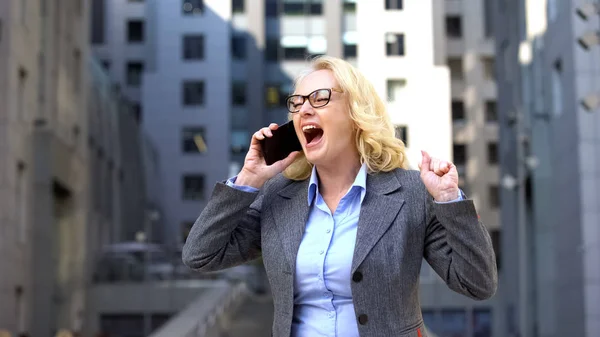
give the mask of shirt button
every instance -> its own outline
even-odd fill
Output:
[[[329,315],[330,318],[333,318],[334,317],[334,313],[332,312],[330,312]]]
[[[323,255],[324,253],[323,249],[322,251],[321,249],[320,254]]]
[[[326,232],[326,233],[330,233],[331,231],[331,229],[327,229]]]

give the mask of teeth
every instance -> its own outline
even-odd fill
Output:
[[[316,129],[317,127],[313,125],[308,125],[306,126],[305,126],[301,129],[304,131],[306,131],[310,129]]]

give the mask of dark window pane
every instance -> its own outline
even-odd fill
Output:
[[[501,251],[501,233],[499,229],[492,229],[494,230],[490,230],[490,235],[492,242],[496,258],[497,269],[500,269],[501,254],[500,249]]]
[[[203,0],[183,0],[182,3],[183,4],[182,11],[183,15],[189,15],[202,14],[204,10],[204,4]]]
[[[278,61],[279,57],[278,55],[279,53],[279,40],[275,39],[270,39],[266,41],[265,56],[266,60],[269,61]]]
[[[194,224],[194,221],[186,221],[182,223],[181,224],[181,243],[183,244],[185,243],[190,232]]]
[[[105,19],[106,21],[105,13],[106,9],[104,0],[93,0],[91,7],[92,13],[91,18],[91,44],[103,44],[105,41]],[[43,4],[46,0],[42,0]]]
[[[486,122],[495,122],[497,121],[497,117],[496,102],[494,101],[487,101],[485,105],[485,110]]]
[[[488,143],[488,147],[487,152],[488,162],[490,165],[494,165],[498,163],[498,154],[497,143]]]
[[[245,36],[237,35],[239,36],[233,36],[231,41],[232,55],[233,58],[238,60],[242,60],[246,58],[246,40]]]
[[[132,106],[132,113],[134,117],[138,124],[142,122],[143,115],[142,112],[142,108],[140,104],[138,103],[134,103]]]
[[[395,134],[396,138],[402,140],[406,147],[407,145],[408,147],[408,127],[406,126],[395,126]]]
[[[243,82],[233,82],[232,87],[232,101],[233,105],[245,105],[246,103],[246,84]]]
[[[244,11],[244,0],[232,0],[232,12],[235,13],[243,13]]]
[[[308,55],[306,47],[286,47],[288,48],[283,48],[284,59],[287,60],[302,60],[306,59]]]
[[[305,13],[305,3],[301,2],[297,3],[292,3],[287,2],[283,3],[283,13],[286,15],[304,15]]]
[[[386,10],[399,10],[403,9],[403,0],[386,0],[385,2],[385,6]]]
[[[278,4],[276,0],[267,0],[266,4],[265,5],[265,13],[266,17],[276,17],[278,14]]]
[[[455,165],[465,165],[466,163],[467,155],[466,151],[467,153],[466,145],[464,144],[454,144],[453,147],[454,160],[453,161]]]
[[[198,105],[204,105],[204,82],[200,81],[183,81],[183,105],[189,106]]]
[[[129,22],[128,20],[127,33],[127,37],[129,42],[143,42],[144,40],[144,21],[140,20],[130,20]]]
[[[183,35],[183,60],[202,60],[204,57],[204,35]]]
[[[185,200],[202,200],[204,197],[204,175],[200,174],[192,174],[190,175],[184,175],[182,180],[183,186],[183,193],[182,198]]]
[[[464,103],[461,101],[453,100],[452,103],[452,117],[453,121],[464,121],[465,119],[465,114]]]
[[[489,186],[489,204],[491,208],[498,208],[499,206],[499,193],[498,186],[492,185],[494,186]]]
[[[144,68],[144,64],[141,62],[128,62],[127,67],[127,73],[126,75],[127,85],[135,87],[139,87],[141,84],[142,79],[142,75]]]
[[[448,58],[447,62],[449,67],[451,80],[462,80],[464,76],[463,69],[463,63],[461,58]]]
[[[356,11],[356,2],[344,2],[343,5],[343,12],[346,13],[355,13]]]
[[[404,41],[404,34],[397,34],[388,33],[386,36],[386,56],[405,56]]]
[[[458,38],[462,37],[462,25],[461,18],[457,16],[448,16],[450,17],[446,17],[446,33],[448,37],[454,38]]]
[[[203,153],[207,151],[206,139],[205,135],[205,131],[203,127],[185,127],[182,131],[182,151],[185,153]]]
[[[463,337],[467,337],[467,321],[466,312],[463,310],[441,310],[441,331],[433,331],[441,336]]]
[[[244,154],[248,151],[250,143],[251,137],[250,132],[246,130],[232,130],[231,135],[231,154]]]
[[[322,5],[321,3],[316,4],[315,3],[311,4],[310,5],[310,11],[309,9],[310,14],[314,15],[318,15],[322,14],[323,10]]]
[[[493,19],[494,13],[492,12],[493,8],[493,5],[492,0],[485,0],[483,1],[484,5],[484,32],[486,37],[492,37],[493,35],[494,29],[493,25],[494,25]]]
[[[353,45],[345,44],[343,45],[344,49],[343,51],[344,53],[344,58],[356,58],[357,56],[357,45]]]

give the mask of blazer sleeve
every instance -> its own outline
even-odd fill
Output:
[[[183,247],[182,256],[183,263],[192,269],[205,272],[216,271],[236,266],[255,259],[261,256],[261,236],[260,223],[261,211],[266,185],[258,192],[248,192],[227,185],[220,181],[215,187],[209,201],[194,224]]]
[[[491,297],[496,293],[498,280],[496,260],[490,236],[485,226],[479,220],[472,200],[467,200],[443,204],[437,204],[429,197],[426,202],[426,213],[427,224],[424,253],[424,257],[436,272],[445,282],[450,289],[476,300],[483,300]]]

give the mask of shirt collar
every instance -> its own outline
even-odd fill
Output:
[[[358,187],[361,192],[361,204],[365,194],[366,189],[367,169],[366,165],[367,164],[363,163],[350,189],[354,187]],[[313,166],[308,188],[308,205],[310,206],[315,198],[319,194],[318,185],[318,178],[316,168],[316,166]]]

